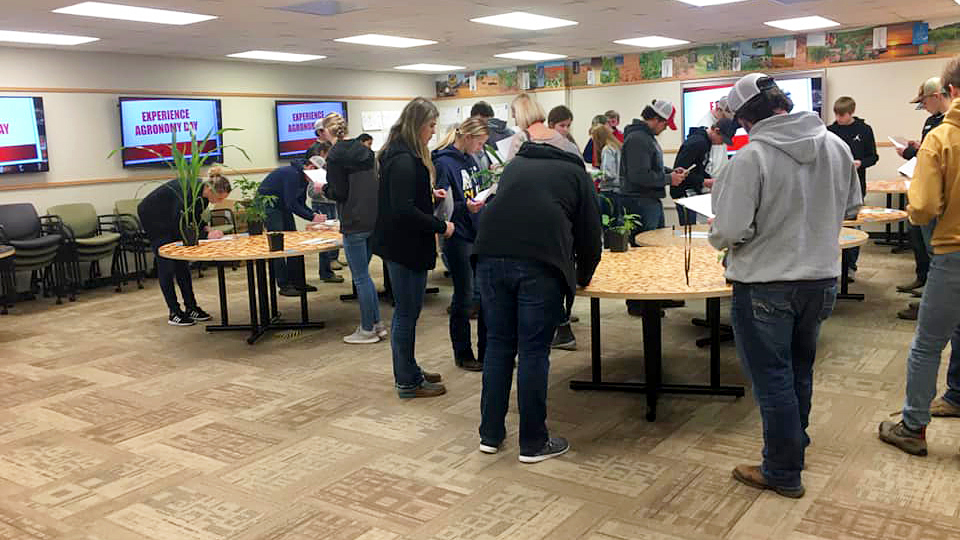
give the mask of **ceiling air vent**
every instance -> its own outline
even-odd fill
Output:
[[[357,2],[343,2],[335,0],[319,0],[286,6],[278,7],[273,9],[320,16],[333,16],[365,9],[367,5],[363,5]]]

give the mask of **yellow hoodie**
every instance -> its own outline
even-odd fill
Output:
[[[924,226],[934,219],[938,220],[931,241],[935,254],[946,254],[960,251],[960,98],[953,101],[941,125],[930,132],[925,138],[917,156],[917,164],[909,192],[909,205],[908,210],[911,223]]]

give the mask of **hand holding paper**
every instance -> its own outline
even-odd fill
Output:
[[[714,218],[715,214],[712,211],[712,194],[704,194],[691,197],[676,199],[674,203],[689,209],[708,218]]]

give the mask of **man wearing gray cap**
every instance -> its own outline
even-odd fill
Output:
[[[739,357],[751,379],[763,422],[764,449],[761,466],[739,465],[732,471],[735,478],[749,486],[772,490],[785,497],[798,498],[805,494],[800,474],[803,469],[813,385],[813,368],[820,325],[831,313],[836,299],[841,253],[838,238],[843,219],[856,216],[862,204],[858,175],[849,148],[840,138],[828,131],[820,118],[812,112],[792,112],[793,103],[768,75],[754,73],[739,80],[727,98],[737,121],[750,134],[750,141],[723,169],[713,188],[713,211],[717,215],[711,226],[709,241],[715,248],[726,251],[726,278],[734,285],[731,315]]]

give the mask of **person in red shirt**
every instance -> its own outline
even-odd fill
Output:
[[[614,110],[607,110],[604,114],[608,120],[607,124],[612,128],[613,134],[618,140],[619,142],[624,143],[624,134],[618,128],[620,121],[620,116],[618,112]]]

